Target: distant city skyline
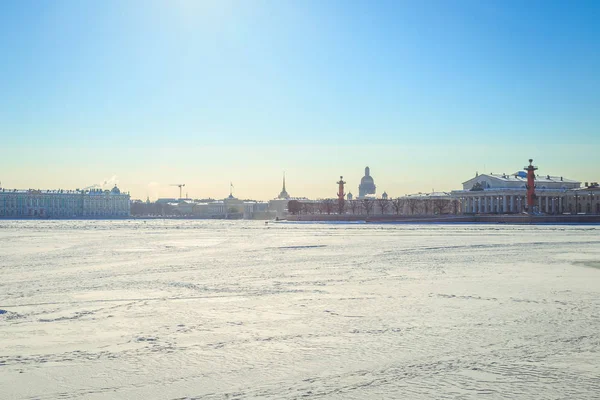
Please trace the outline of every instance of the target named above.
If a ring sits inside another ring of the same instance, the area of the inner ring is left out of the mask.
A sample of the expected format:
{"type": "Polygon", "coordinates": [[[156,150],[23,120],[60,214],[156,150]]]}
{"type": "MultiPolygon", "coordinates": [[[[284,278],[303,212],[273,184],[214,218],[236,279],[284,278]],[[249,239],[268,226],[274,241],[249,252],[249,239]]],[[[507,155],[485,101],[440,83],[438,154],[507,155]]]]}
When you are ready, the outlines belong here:
{"type": "MultiPolygon", "coordinates": [[[[283,170],[265,169],[260,176],[250,176],[240,164],[239,174],[230,180],[225,175],[208,176],[205,181],[189,171],[177,176],[186,178],[167,180],[167,173],[159,173],[155,177],[165,177],[163,181],[158,180],[145,183],[132,182],[130,176],[121,177],[117,175],[96,179],[86,179],[80,173],[55,177],[51,177],[40,186],[21,184],[9,175],[0,181],[3,188],[31,189],[73,189],[97,185],[109,190],[116,184],[137,199],[179,198],[179,189],[175,183],[185,183],[182,193],[192,198],[211,198],[220,199],[229,196],[230,182],[234,185],[233,193],[236,197],[260,200],[269,200],[277,197],[281,190],[283,170]],[[218,181],[219,176],[224,178],[218,181]]],[[[399,159],[396,168],[390,171],[380,170],[380,164],[388,164],[381,161],[347,169],[348,173],[341,172],[346,182],[346,193],[352,193],[355,197],[359,194],[358,186],[364,174],[364,167],[369,166],[377,187],[377,198],[385,191],[391,198],[419,192],[450,191],[459,188],[463,181],[470,179],[477,173],[505,173],[509,174],[522,170],[526,163],[521,161],[528,155],[510,154],[502,150],[501,154],[506,156],[504,164],[497,159],[501,157],[487,159],[478,154],[468,158],[482,168],[469,168],[468,162],[452,156],[453,151],[449,151],[449,155],[444,158],[444,154],[433,152],[432,157],[436,159],[443,158],[451,168],[445,168],[441,165],[436,175],[420,174],[419,169],[422,164],[426,170],[427,159],[399,159]]],[[[336,195],[336,175],[327,176],[320,173],[318,165],[307,167],[286,168],[286,189],[291,197],[332,198],[336,195]]],[[[555,155],[551,160],[535,159],[535,163],[540,165],[539,175],[554,175],[586,182],[598,181],[599,174],[589,173],[583,176],[577,175],[582,165],[586,166],[585,149],[574,146],[561,147],[555,150],[566,153],[562,156],[555,155]]],[[[590,158],[591,172],[596,168],[594,157],[590,158]]],[[[381,149],[382,153],[394,157],[381,149]]],[[[326,171],[332,169],[323,167],[326,171]]]]}
{"type": "Polygon", "coordinates": [[[233,181],[236,197],[269,200],[281,192],[281,174],[286,170],[287,190],[291,196],[335,197],[338,176],[342,175],[355,196],[366,165],[370,167],[380,195],[385,191],[393,197],[409,193],[453,190],[477,171],[511,173],[523,168],[526,159],[534,158],[542,174],[560,175],[583,181],[600,181],[600,74],[600,2],[572,2],[368,1],[174,1],[142,0],[89,2],[24,0],[4,3],[0,15],[0,49],[9,57],[0,67],[0,183],[7,188],[81,188],[113,179],[134,198],[178,197],[180,189],[169,184],[184,183],[191,198],[225,198],[233,181]]]}

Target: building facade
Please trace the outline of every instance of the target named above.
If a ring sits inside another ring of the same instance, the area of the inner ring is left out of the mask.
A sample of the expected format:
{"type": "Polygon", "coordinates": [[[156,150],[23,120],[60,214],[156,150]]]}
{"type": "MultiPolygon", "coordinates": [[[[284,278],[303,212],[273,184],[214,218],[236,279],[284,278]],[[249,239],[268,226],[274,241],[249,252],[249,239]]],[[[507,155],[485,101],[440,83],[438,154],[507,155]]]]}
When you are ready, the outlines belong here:
{"type": "Polygon", "coordinates": [[[575,213],[580,214],[600,214],[600,186],[597,182],[587,183],[587,181],[584,187],[572,190],[568,192],[564,202],[563,203],[563,212],[573,214],[575,213]]]}
{"type": "Polygon", "coordinates": [[[103,190],[99,189],[85,190],[18,190],[0,189],[0,217],[19,218],[77,218],[86,217],[90,218],[99,217],[128,217],[130,213],[130,195],[122,192],[115,186],[112,190],[103,190]]]}
{"type": "Polygon", "coordinates": [[[600,213],[600,188],[595,182],[581,187],[581,182],[559,176],[543,175],[535,175],[535,192],[536,198],[534,204],[527,204],[527,176],[525,171],[520,171],[513,174],[479,174],[463,183],[463,189],[453,191],[452,196],[460,201],[462,214],[510,214],[528,212],[547,214],[578,213],[585,213],[589,214],[600,213]]]}

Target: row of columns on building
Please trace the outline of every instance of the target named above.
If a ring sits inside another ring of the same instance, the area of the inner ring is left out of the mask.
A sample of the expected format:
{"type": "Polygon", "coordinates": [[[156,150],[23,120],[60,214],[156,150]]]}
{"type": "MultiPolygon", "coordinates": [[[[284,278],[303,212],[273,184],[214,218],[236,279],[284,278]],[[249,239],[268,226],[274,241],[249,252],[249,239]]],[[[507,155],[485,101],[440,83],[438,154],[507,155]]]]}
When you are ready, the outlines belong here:
{"type": "Polygon", "coordinates": [[[538,196],[535,210],[530,210],[527,201],[527,197],[523,195],[498,195],[496,196],[471,196],[463,199],[463,213],[520,213],[524,211],[536,211],[551,214],[557,214],[563,211],[563,196],[538,196]]]}

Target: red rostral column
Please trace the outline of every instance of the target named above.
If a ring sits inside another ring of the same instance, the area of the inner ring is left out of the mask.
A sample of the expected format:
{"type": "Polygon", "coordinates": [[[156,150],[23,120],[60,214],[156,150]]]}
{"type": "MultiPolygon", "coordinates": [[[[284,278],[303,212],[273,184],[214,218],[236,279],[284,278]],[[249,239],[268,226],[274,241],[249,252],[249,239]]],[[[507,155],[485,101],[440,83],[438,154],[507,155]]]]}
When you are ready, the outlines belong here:
{"type": "Polygon", "coordinates": [[[347,183],[343,181],[343,176],[340,176],[340,180],[336,183],[339,185],[338,192],[338,214],[342,214],[344,210],[344,199],[345,195],[344,190],[344,184],[347,183]]]}
{"type": "Polygon", "coordinates": [[[535,172],[538,168],[532,164],[533,159],[529,159],[529,166],[527,166],[523,169],[527,172],[527,203],[529,212],[533,212],[536,197],[535,192],[535,172]]]}

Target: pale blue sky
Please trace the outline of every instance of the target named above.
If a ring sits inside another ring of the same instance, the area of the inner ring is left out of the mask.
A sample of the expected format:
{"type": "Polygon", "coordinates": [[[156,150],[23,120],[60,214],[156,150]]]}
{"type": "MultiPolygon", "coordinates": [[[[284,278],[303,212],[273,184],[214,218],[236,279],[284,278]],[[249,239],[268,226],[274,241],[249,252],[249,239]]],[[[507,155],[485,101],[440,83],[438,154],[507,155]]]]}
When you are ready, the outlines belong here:
{"type": "Polygon", "coordinates": [[[185,182],[191,197],[224,197],[232,180],[240,197],[271,198],[279,192],[282,171],[287,170],[290,194],[317,197],[334,195],[336,178],[343,174],[354,192],[365,165],[370,165],[379,189],[396,196],[407,192],[456,189],[475,172],[515,172],[532,156],[543,172],[583,180],[600,180],[600,2],[508,1],[188,1],[4,1],[0,6],[0,48],[4,56],[0,66],[0,135],[3,151],[0,160],[0,179],[5,187],[83,187],[116,175],[122,188],[137,197],[174,196],[178,191],[167,184],[185,182]]]}

